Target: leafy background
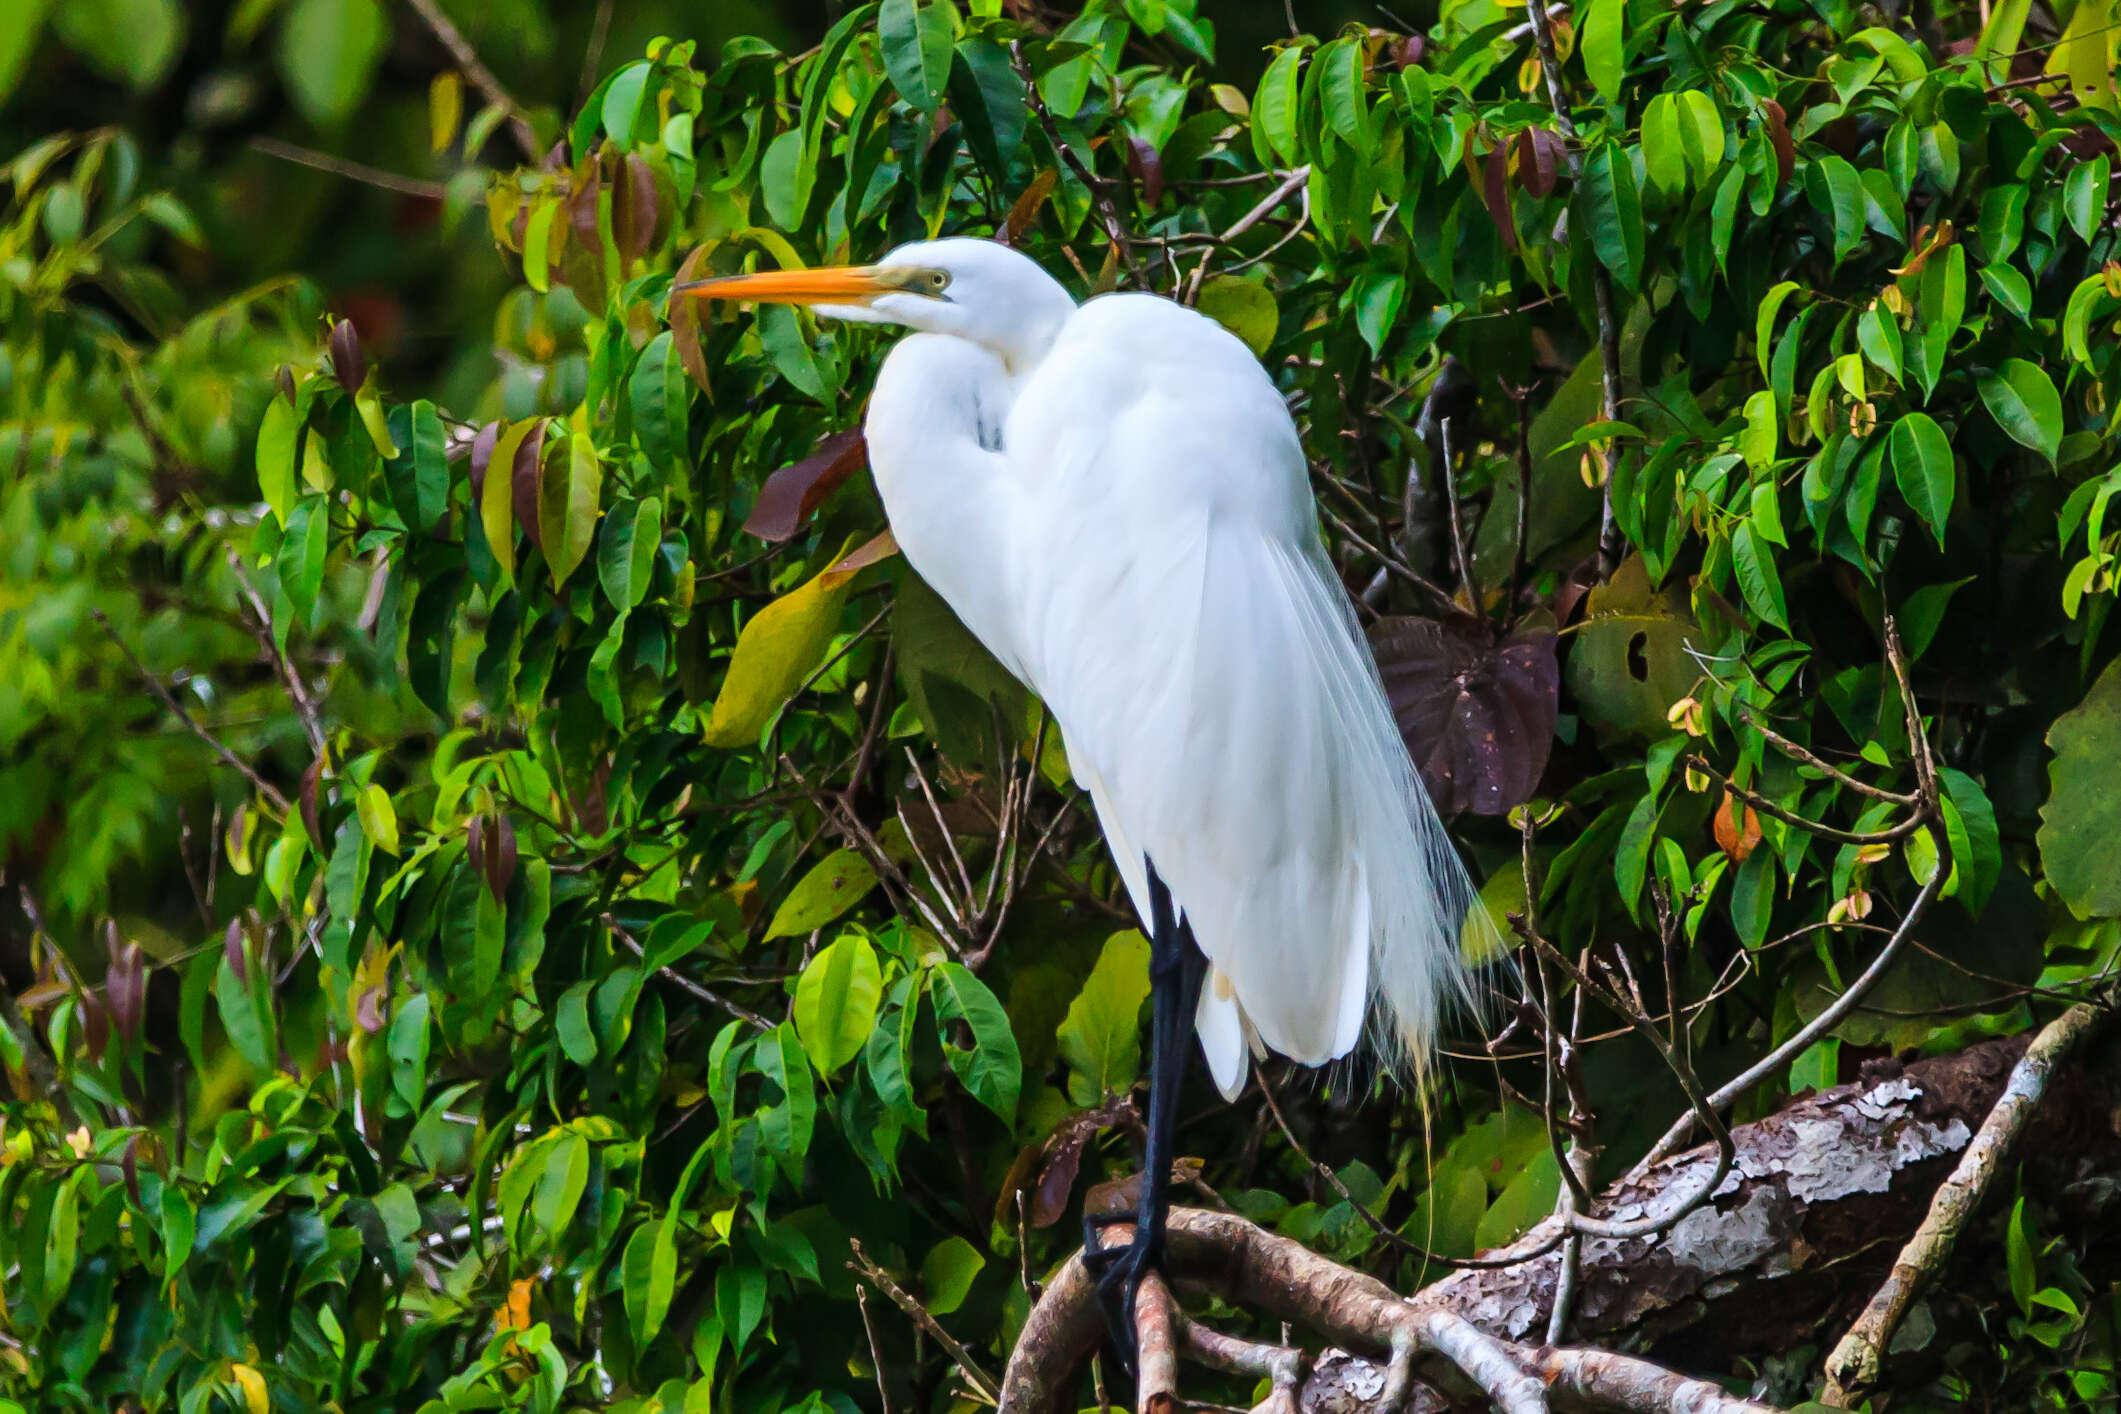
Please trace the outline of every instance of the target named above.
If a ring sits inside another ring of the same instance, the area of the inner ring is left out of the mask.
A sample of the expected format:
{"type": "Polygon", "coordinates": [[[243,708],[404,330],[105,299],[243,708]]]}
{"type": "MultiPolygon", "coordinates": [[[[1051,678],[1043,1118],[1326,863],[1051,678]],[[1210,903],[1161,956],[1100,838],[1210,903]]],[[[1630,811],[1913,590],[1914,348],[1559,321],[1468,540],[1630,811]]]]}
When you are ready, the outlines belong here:
{"type": "MultiPolygon", "coordinates": [[[[891,553],[849,429],[885,340],[783,311],[730,320],[666,306],[672,275],[866,258],[908,237],[1005,231],[1083,293],[1123,282],[1191,296],[1261,350],[1302,421],[1328,530],[1422,764],[1499,917],[1528,908],[1518,826],[1529,818],[1541,926],[1566,950],[1617,948],[1690,1007],[1697,1065],[1718,1081],[1815,1015],[1927,879],[1948,872],[1917,952],[1751,1112],[1886,1053],[2021,1029],[2109,968],[2121,936],[2111,765],[2121,747],[2121,678],[2106,631],[2116,588],[2113,4],[1883,6],[1591,0],[1560,35],[1574,137],[1557,126],[1519,9],[1479,0],[1402,13],[1297,5],[1294,41],[1271,8],[1153,0],[1084,6],[456,5],[489,84],[433,32],[434,5],[360,0],[28,0],[0,14],[0,809],[9,1101],[0,1135],[0,1388],[24,1407],[805,1409],[977,1403],[943,1351],[847,1269],[856,1247],[991,1366],[1028,1308],[1027,1284],[1072,1249],[1082,1191],[1129,1168],[1147,959],[1049,724],[891,553]],[[1872,832],[1893,812],[1770,746],[1761,724],[1894,792],[1914,784],[1881,636],[1895,614],[1944,771],[1948,862],[1926,838],[1843,846],[1711,789],[1711,770],[1798,819],[1872,832]],[[1601,400],[1599,286],[1610,289],[1617,402],[1601,400]],[[1677,908],[1676,964],[1662,971],[1656,901],[1677,908]],[[1621,553],[1597,563],[1605,499],[1621,553]]],[[[1197,1091],[1182,1134],[1201,1193],[1410,1288],[1424,1272],[1371,1242],[1373,1219],[1450,1256],[1506,1240],[1553,1206],[1559,1175],[1537,1114],[1538,1058],[1466,1033],[1430,1114],[1368,1075],[1270,1072],[1294,1131],[1197,1091]]],[[[2012,1211],[2009,1272],[1962,1272],[1905,1407],[2093,1407],[2112,1396],[2111,1253],[2047,1239],[2037,1192],[2012,1211]]],[[[1609,1166],[1638,1155],[1681,1104],[1650,1053],[1593,1019],[1582,1065],[1609,1166]]],[[[1800,1400],[1819,1351],[1726,1374],[1800,1400]]]]}

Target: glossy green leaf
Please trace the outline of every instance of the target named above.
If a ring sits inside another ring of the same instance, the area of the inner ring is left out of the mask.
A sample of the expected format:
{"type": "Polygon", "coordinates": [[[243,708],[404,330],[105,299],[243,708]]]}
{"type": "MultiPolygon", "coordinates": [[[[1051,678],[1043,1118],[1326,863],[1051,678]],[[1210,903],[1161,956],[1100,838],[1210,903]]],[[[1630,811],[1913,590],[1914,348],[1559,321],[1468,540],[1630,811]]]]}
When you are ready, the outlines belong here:
{"type": "MultiPolygon", "coordinates": [[[[882,993],[882,972],[873,945],[863,936],[849,932],[815,953],[798,978],[792,1014],[797,1033],[819,1072],[830,1077],[863,1051],[875,1024],[882,993]]],[[[813,913],[832,906],[835,917],[858,899],[851,876],[868,867],[856,855],[835,867],[835,872],[816,884],[817,870],[802,882],[777,913],[770,937],[809,931],[800,927],[778,932],[799,897],[809,890],[820,895],[813,913]]]]}
{"type": "Polygon", "coordinates": [[[1141,1013],[1149,995],[1150,944],[1138,931],[1129,930],[1109,936],[1093,970],[1072,1002],[1057,1032],[1060,1054],[1070,1067],[1068,1086],[1070,1101],[1085,1109],[1100,1104],[1110,1095],[1127,1093],[1138,1078],[1141,1055],[1141,1013]]]}
{"type": "Polygon", "coordinates": [[[1926,414],[1912,411],[1898,420],[1891,430],[1889,444],[1894,476],[1903,496],[1932,532],[1941,548],[1954,496],[1956,480],[1951,445],[1940,426],[1926,414]]]}
{"type": "Polygon", "coordinates": [[[2062,408],[2059,394],[2046,371],[2028,360],[2013,358],[2004,361],[1999,367],[1981,375],[1978,381],[1981,398],[1998,425],[2017,442],[2040,453],[2049,463],[2055,462],[2062,438],[2062,408]]]}

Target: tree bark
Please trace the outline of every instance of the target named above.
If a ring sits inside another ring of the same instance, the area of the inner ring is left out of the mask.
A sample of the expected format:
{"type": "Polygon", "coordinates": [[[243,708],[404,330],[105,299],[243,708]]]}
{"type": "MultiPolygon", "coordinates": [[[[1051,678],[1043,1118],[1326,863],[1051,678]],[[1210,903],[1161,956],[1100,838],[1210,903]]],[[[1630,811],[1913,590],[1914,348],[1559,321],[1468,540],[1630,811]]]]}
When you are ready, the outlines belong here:
{"type": "MultiPolygon", "coordinates": [[[[1182,1297],[1206,1293],[1307,1328],[1335,1346],[1315,1360],[1296,1397],[1304,1414],[1392,1414],[1390,1354],[1377,1335],[1412,1312],[1461,1320],[1500,1342],[1549,1383],[1555,1408],[1708,1409],[1702,1385],[1656,1369],[1651,1361],[1708,1376],[1731,1370],[1739,1357],[1779,1354],[1807,1344],[1831,1343],[1863,1307],[1998,1098],[2030,1038],[2019,1035],[1909,1064],[1872,1062],[1860,1082],[1813,1095],[1733,1132],[1738,1159],[1712,1199],[1656,1239],[1584,1239],[1571,1342],[1598,1349],[1556,1350],[1543,1344],[1560,1254],[1498,1268],[1461,1270],[1408,1297],[1226,1214],[1174,1211],[1168,1267],[1182,1297]]],[[[2121,1185],[2083,1180],[2121,1174],[2121,1075],[2096,1051],[2058,1075],[2023,1144],[2028,1176],[2092,1201],[2111,1202],[2121,1185]]],[[[1024,1329],[1003,1380],[1005,1414],[1042,1414],[1071,1405],[1078,1366],[1097,1345],[1102,1329],[1087,1275],[1072,1260],[1056,1276],[1024,1329]]],[[[1716,1157],[1707,1146],[1678,1155],[1604,1191],[1595,1212],[1616,1222],[1656,1215],[1698,1187],[1716,1157]]],[[[1479,1407],[1435,1344],[1417,1351],[1414,1410],[1479,1407]]],[[[1532,1251],[1550,1235],[1542,1223],[1515,1246],[1532,1251]]]]}

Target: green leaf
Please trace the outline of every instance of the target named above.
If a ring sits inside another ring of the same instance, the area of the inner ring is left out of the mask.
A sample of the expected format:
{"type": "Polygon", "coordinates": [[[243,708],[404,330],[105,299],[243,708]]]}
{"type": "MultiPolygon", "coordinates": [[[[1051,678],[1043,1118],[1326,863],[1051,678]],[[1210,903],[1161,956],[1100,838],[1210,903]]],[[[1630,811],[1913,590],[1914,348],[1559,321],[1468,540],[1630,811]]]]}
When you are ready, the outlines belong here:
{"type": "Polygon", "coordinates": [[[2055,462],[2062,437],[2062,403],[2051,378],[2040,366],[2025,359],[2007,359],[2000,367],[1979,377],[1979,389],[1984,403],[2003,430],[2017,442],[2040,453],[2051,465],[2055,462]]]}
{"type": "Polygon", "coordinates": [[[1343,36],[1332,41],[1319,51],[1313,62],[1319,76],[1318,95],[1329,126],[1359,154],[1367,157],[1374,142],[1363,84],[1364,59],[1363,46],[1343,36]]]}
{"type": "Polygon", "coordinates": [[[1384,343],[1398,317],[1406,292],[1406,278],[1395,272],[1366,271],[1356,279],[1351,296],[1357,329],[1371,349],[1373,356],[1382,356],[1384,343]]]}
{"type": "Polygon", "coordinates": [[[1595,253],[1624,289],[1633,294],[1640,281],[1644,261],[1645,239],[1640,200],[1633,172],[1625,150],[1608,141],[1595,149],[1584,163],[1578,189],[1578,204],[1583,226],[1588,230],[1595,253]]]}
{"type": "Polygon", "coordinates": [[[641,603],[647,592],[661,535],[661,504],[652,496],[637,502],[620,502],[604,519],[598,550],[598,579],[612,605],[624,612],[641,603]]]}
{"type": "Polygon", "coordinates": [[[1957,896],[1969,915],[1978,919],[2001,875],[2000,837],[1992,805],[1979,783],[1962,771],[1943,766],[1938,774],[1945,791],[1944,804],[1948,838],[1953,851],[1957,896]]]}
{"type": "Polygon", "coordinates": [[[1683,192],[1687,184],[1688,166],[1680,129],[1680,111],[1677,97],[1672,93],[1663,91],[1651,99],[1642,119],[1641,142],[1647,176],[1652,185],[1669,198],[1683,192]]]}
{"type": "MultiPolygon", "coordinates": [[[[875,949],[866,937],[850,932],[820,950],[805,967],[798,980],[793,1006],[793,1019],[798,1035],[819,1071],[828,1077],[862,1052],[875,1025],[882,992],[882,973],[875,949]]],[[[832,890],[841,897],[838,912],[851,905],[850,888],[832,890]]],[[[793,893],[780,912],[786,912],[795,899],[793,893]]],[[[867,864],[855,855],[855,862],[867,870],[867,864]]],[[[809,884],[809,878],[797,890],[798,894],[809,884]]]]}
{"type": "Polygon", "coordinates": [[[947,1063],[973,1097],[1007,1123],[1013,1124],[1022,1078],[1022,1059],[1007,1015],[990,989],[961,964],[945,961],[930,968],[931,992],[940,1024],[963,1020],[972,1034],[972,1047],[963,1050],[953,1043],[946,1028],[943,1034],[943,1047],[947,1063]]]}
{"type": "Polygon", "coordinates": [[[11,0],[10,4],[0,7],[0,105],[4,105],[18,82],[25,66],[36,47],[45,18],[55,0],[11,0]]]}
{"type": "Polygon", "coordinates": [[[591,979],[574,983],[561,995],[554,1013],[555,1032],[564,1054],[577,1065],[588,1067],[596,1060],[599,1048],[589,1011],[590,996],[596,985],[591,979]]]}
{"type": "Polygon", "coordinates": [[[2089,162],[2080,162],[2072,166],[2064,183],[2064,211],[2071,227],[2086,244],[2092,242],[2103,220],[2111,179],[2111,163],[2107,156],[2101,155],[2089,162]]]}
{"type": "Polygon", "coordinates": [[[1756,356],[1763,378],[1770,377],[1770,361],[1774,346],[1772,338],[1776,318],[1783,303],[1800,288],[1797,282],[1785,280],[1772,287],[1763,298],[1755,316],[1756,356]]]}
{"type": "Polygon", "coordinates": [[[2028,1235],[2025,1212],[2026,1198],[2021,1195],[2014,1204],[2007,1230],[2006,1253],[2009,1285],[2014,1299],[2024,1316],[2031,1317],[2034,1291],[2037,1285],[2034,1256],[2028,1235]]]}
{"type": "MultiPolygon", "coordinates": [[[[150,90],[162,81],[180,51],[185,18],[178,0],[65,0],[52,17],[60,37],[94,70],[139,92],[150,90]]],[[[29,10],[41,13],[42,6],[32,4],[29,10]]]]}
{"type": "Polygon", "coordinates": [[[1625,73],[1624,36],[1626,0],[1590,0],[1581,31],[1581,43],[1586,73],[1601,97],[1610,102],[1618,100],[1625,73]]]}
{"type": "Polygon", "coordinates": [[[1779,442],[1779,421],[1772,392],[1764,389],[1756,391],[1748,397],[1743,408],[1744,428],[1740,435],[1739,445],[1748,467],[1756,471],[1764,471],[1772,467],[1777,458],[1779,442]]]}
{"type": "Polygon", "coordinates": [[[952,54],[953,30],[950,0],[883,0],[876,19],[886,70],[895,89],[905,101],[924,112],[933,112],[940,104],[947,85],[952,54]]]}
{"type": "Polygon", "coordinates": [[[1678,134],[1688,167],[1696,184],[1704,189],[1724,159],[1726,140],[1722,116],[1710,94],[1690,87],[1678,93],[1678,134]]]}
{"type": "Polygon", "coordinates": [[[1139,931],[1130,930],[1111,934],[1083,988],[1072,1001],[1057,1033],[1060,1056],[1069,1064],[1068,1091],[1071,1101],[1082,1109],[1098,1105],[1109,1096],[1129,1092],[1138,1077],[1141,1054],[1141,1011],[1150,994],[1149,964],[1152,947],[1139,931]]]}
{"type": "Polygon", "coordinates": [[[629,1240],[622,1259],[620,1273],[626,1313],[636,1348],[647,1348],[661,1330],[674,1294],[677,1262],[673,1212],[662,1220],[639,1225],[629,1240]]]}
{"type": "Polygon", "coordinates": [[[1895,480],[1909,505],[1931,529],[1941,549],[1955,491],[1955,475],[1951,445],[1941,427],[1926,414],[1918,411],[1905,414],[1893,425],[1888,443],[1895,480]]]}
{"type": "Polygon", "coordinates": [[[547,1153],[531,1201],[531,1215],[548,1236],[557,1243],[565,1240],[588,1183],[591,1155],[589,1142],[581,1133],[571,1129],[562,1132],[547,1153]]]}
{"type": "Polygon", "coordinates": [[[1750,608],[1763,619],[1787,632],[1789,628],[1783,590],[1771,551],[1764,546],[1751,520],[1739,523],[1732,540],[1734,569],[1743,597],[1750,608]]]}
{"type": "Polygon", "coordinates": [[[786,1022],[759,1039],[756,1055],[760,1072],[781,1089],[782,1101],[758,1112],[762,1141],[772,1150],[800,1165],[812,1137],[816,1112],[815,1082],[806,1052],[791,1025],[786,1022]]]}
{"type": "Polygon", "coordinates": [[[374,846],[393,856],[398,855],[400,846],[397,816],[389,796],[380,785],[371,782],[355,794],[356,812],[362,831],[374,846]]]}
{"type": "Polygon", "coordinates": [[[313,124],[329,127],[345,122],[365,99],[390,37],[390,27],[380,0],[294,0],[279,33],[278,65],[294,103],[313,124]]]}
{"type": "Polygon", "coordinates": [[[1204,282],[1197,298],[1196,309],[1225,327],[1242,340],[1258,355],[1265,355],[1278,329],[1278,310],[1274,294],[1261,282],[1230,275],[1217,275],[1204,282]]]}
{"type": "Polygon", "coordinates": [[[1302,149],[1296,132],[1299,91],[1299,71],[1303,58],[1303,49],[1297,44],[1280,49],[1264,71],[1251,106],[1254,144],[1263,165],[1272,165],[1274,161],[1292,165],[1299,161],[1302,149]]]}
{"type": "Polygon", "coordinates": [[[1909,594],[1902,604],[1896,617],[1906,653],[1911,661],[1919,659],[1933,640],[1951,598],[1959,588],[1972,581],[1972,576],[1922,587],[1909,594]]]}
{"type": "Polygon", "coordinates": [[[688,423],[692,386],[684,371],[673,333],[665,329],[643,349],[628,386],[634,434],[643,454],[659,469],[682,469],[689,454],[688,423]]]}
{"type": "Polygon", "coordinates": [[[417,1113],[424,1103],[428,1069],[430,1033],[430,1002],[425,993],[415,995],[397,1010],[391,1021],[388,1044],[392,1088],[409,1109],[417,1113]]]}
{"type": "MultiPolygon", "coordinates": [[[[798,882],[776,910],[765,936],[769,939],[807,934],[836,919],[860,901],[876,885],[877,877],[867,858],[852,849],[841,849],[826,857],[798,882]]],[[[830,1072],[844,1060],[825,1067],[830,1072]]]]}
{"type": "Polygon", "coordinates": [[[1861,180],[1854,167],[1843,158],[1829,154],[1816,159],[1807,175],[1807,191],[1815,208],[1831,219],[1834,245],[1834,264],[1838,265],[1860,245],[1865,223],[1865,195],[1861,180]]]}
{"type": "Polygon", "coordinates": [[[931,1249],[921,1266],[921,1280],[927,1310],[939,1315],[951,1314],[961,1307],[985,1261],[979,1252],[962,1237],[950,1236],[931,1249]]]}
{"type": "Polygon", "coordinates": [[[620,68],[602,85],[602,101],[598,111],[605,132],[622,147],[632,145],[653,69],[647,61],[637,61],[620,68]]]}
{"type": "Polygon", "coordinates": [[[1474,1244],[1480,1251],[1505,1246],[1553,1213],[1561,1182],[1559,1166],[1551,1146],[1543,1146],[1533,1154],[1522,1170],[1498,1193],[1475,1227],[1474,1244]]]}
{"type": "MultiPolygon", "coordinates": [[[[410,441],[409,458],[413,479],[409,495],[397,500],[397,507],[408,528],[417,534],[429,534],[446,515],[449,481],[446,434],[435,405],[423,399],[413,402],[410,412],[410,441]]],[[[393,483],[394,496],[399,488],[393,483]]]]}
{"type": "Polygon", "coordinates": [[[2121,834],[2121,793],[2113,785],[2114,762],[2121,761],[2121,662],[2109,664],[2077,707],[2057,718],[2046,737],[2054,756],[2049,768],[2050,797],[2043,806],[2037,839],[2041,865],[2056,892],[2078,918],[2121,917],[2121,850],[2114,847],[2121,834]]]}
{"type": "Polygon", "coordinates": [[[557,458],[540,480],[538,514],[542,546],[556,593],[584,558],[595,536],[601,504],[602,465],[589,432],[579,427],[570,433],[565,458],[557,458]]]}
{"type": "Polygon", "coordinates": [[[275,394],[268,401],[257,435],[255,462],[261,495],[282,525],[286,527],[297,493],[297,450],[302,424],[299,414],[285,398],[275,394]]]}
{"type": "Polygon", "coordinates": [[[309,496],[296,503],[288,520],[275,565],[280,584],[294,609],[296,620],[305,624],[311,620],[320,588],[327,557],[330,505],[324,496],[309,496]]]}

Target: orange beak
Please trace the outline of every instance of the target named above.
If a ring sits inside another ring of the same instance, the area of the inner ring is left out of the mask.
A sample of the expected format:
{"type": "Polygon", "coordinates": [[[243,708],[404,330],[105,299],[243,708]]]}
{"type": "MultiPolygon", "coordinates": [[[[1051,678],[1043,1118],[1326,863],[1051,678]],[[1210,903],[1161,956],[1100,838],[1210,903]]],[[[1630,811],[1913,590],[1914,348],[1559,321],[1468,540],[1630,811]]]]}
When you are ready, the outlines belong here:
{"type": "Polygon", "coordinates": [[[673,286],[670,293],[698,298],[786,304],[860,304],[899,287],[878,276],[875,266],[777,270],[700,280],[673,286]]]}

